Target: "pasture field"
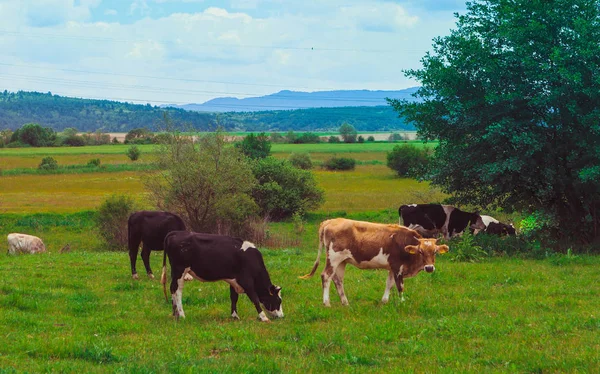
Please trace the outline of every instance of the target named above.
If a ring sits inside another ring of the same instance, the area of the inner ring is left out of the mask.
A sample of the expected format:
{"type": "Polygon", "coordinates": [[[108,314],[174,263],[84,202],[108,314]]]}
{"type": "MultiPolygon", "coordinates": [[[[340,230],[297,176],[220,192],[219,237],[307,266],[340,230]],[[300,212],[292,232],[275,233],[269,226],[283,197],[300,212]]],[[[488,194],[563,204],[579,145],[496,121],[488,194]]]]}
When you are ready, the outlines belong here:
{"type": "MultiPolygon", "coordinates": [[[[127,253],[80,250],[64,254],[54,252],[33,256],[0,256],[0,333],[5,341],[0,346],[0,366],[3,372],[122,372],[126,373],[269,372],[487,372],[600,372],[600,328],[600,284],[596,281],[600,258],[583,256],[570,260],[564,256],[542,261],[496,258],[477,264],[451,262],[440,256],[434,274],[423,273],[406,281],[406,301],[402,304],[395,292],[388,305],[380,305],[387,273],[348,268],[345,287],[351,306],[342,307],[332,286],[332,308],[322,306],[319,274],[308,280],[297,279],[309,270],[315,258],[315,238],[306,238],[312,245],[295,248],[262,251],[273,281],[282,287],[284,318],[265,324],[258,321],[252,305],[243,294],[238,304],[239,322],[230,318],[228,288],[225,283],[186,282],[183,301],[187,318],[178,322],[171,317],[171,305],[165,301],[159,281],[143,278],[138,281],[130,280],[127,253]]],[[[151,259],[155,273],[159,273],[163,254],[154,252],[151,259]]]]}
{"type": "MultiPolygon", "coordinates": [[[[452,262],[452,245],[449,254],[438,257],[435,274],[422,273],[407,280],[404,304],[394,292],[388,305],[380,304],[387,273],[347,268],[345,287],[351,305],[343,308],[333,286],[331,292],[332,308],[323,307],[320,275],[326,258],[323,254],[317,275],[308,280],[297,279],[311,269],[317,250],[316,231],[321,220],[338,216],[378,222],[397,222],[399,204],[439,201],[445,196],[425,183],[394,177],[394,173],[382,164],[366,163],[349,172],[331,172],[313,169],[319,184],[326,191],[326,204],[307,215],[303,232],[294,232],[292,222],[273,223],[270,231],[296,237],[299,245],[261,249],[273,282],[282,286],[285,318],[266,324],[258,322],[253,306],[243,294],[237,304],[241,322],[230,319],[228,287],[225,283],[186,283],[183,301],[187,319],[175,322],[158,280],[131,280],[127,253],[106,251],[96,232],[92,213],[106,197],[114,193],[132,195],[142,208],[149,208],[141,181],[142,172],[104,172],[77,174],[0,176],[0,237],[15,231],[41,236],[48,248],[48,254],[12,256],[0,254],[0,372],[119,372],[128,373],[267,372],[432,372],[437,373],[600,372],[600,284],[597,279],[600,257],[553,254],[541,260],[501,257],[486,258],[480,263],[452,262]],[[69,242],[72,251],[62,254],[58,251],[69,242]]],[[[0,149],[0,162],[49,155],[82,164],[93,158],[114,157],[116,165],[125,163],[127,145],[76,148],[0,149]]],[[[336,148],[345,144],[273,145],[275,156],[284,158],[291,152],[310,152],[313,159],[364,155],[364,161],[385,160],[385,151],[394,147],[394,143],[375,143],[336,148]]],[[[150,256],[155,276],[160,274],[163,254],[157,251],[150,256]]],[[[141,146],[150,156],[154,146],[141,146]]],[[[6,251],[6,241],[1,240],[0,251],[6,251]]],[[[138,271],[144,268],[138,257],[138,271]]]]}

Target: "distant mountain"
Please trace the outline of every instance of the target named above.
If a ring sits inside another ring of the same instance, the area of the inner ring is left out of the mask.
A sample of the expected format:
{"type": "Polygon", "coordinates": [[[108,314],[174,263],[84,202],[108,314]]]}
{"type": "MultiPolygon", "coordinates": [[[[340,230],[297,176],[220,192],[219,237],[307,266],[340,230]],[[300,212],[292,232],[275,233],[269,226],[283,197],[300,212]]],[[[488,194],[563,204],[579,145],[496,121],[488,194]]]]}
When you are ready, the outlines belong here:
{"type": "Polygon", "coordinates": [[[394,91],[348,90],[304,92],[284,90],[270,95],[240,99],[231,97],[216,98],[201,104],[169,105],[168,106],[194,111],[209,112],[245,112],[318,108],[387,106],[386,98],[415,100],[411,95],[417,91],[417,87],[394,91]]]}
{"type": "Polygon", "coordinates": [[[292,103],[301,102],[290,97],[312,97],[311,101],[307,100],[302,101],[304,106],[308,101],[318,105],[345,104],[339,107],[322,107],[305,109],[283,110],[239,111],[240,107],[236,107],[238,111],[220,112],[200,112],[176,108],[134,104],[115,101],[74,98],[45,93],[20,91],[15,93],[5,91],[0,93],[0,130],[8,128],[14,130],[28,123],[34,123],[60,131],[68,127],[73,127],[81,131],[127,132],[132,129],[144,127],[154,131],[164,128],[164,114],[168,115],[171,123],[177,128],[210,131],[220,126],[229,131],[277,132],[298,131],[304,132],[337,130],[342,123],[352,124],[358,131],[379,131],[412,130],[414,126],[398,117],[398,113],[382,99],[386,97],[400,98],[409,96],[410,89],[401,91],[337,91],[336,97],[331,93],[292,93],[285,91],[279,92],[292,103]],[[360,106],[347,106],[350,102],[363,104],[360,106]],[[317,95],[322,101],[316,100],[317,95]]]}

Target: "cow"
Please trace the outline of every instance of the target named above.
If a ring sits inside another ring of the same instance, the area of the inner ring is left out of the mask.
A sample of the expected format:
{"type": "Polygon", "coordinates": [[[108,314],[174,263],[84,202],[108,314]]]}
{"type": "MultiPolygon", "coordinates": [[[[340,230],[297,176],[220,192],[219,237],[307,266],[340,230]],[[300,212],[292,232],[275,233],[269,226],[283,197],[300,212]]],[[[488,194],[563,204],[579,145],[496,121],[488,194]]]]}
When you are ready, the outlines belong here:
{"type": "MultiPolygon", "coordinates": [[[[462,211],[454,206],[437,204],[413,204],[409,205],[402,205],[399,209],[399,214],[405,226],[415,225],[419,225],[426,230],[439,230],[446,240],[453,236],[460,235],[468,227],[472,230],[484,230],[485,226],[479,214],[466,212],[462,211]]],[[[430,237],[425,234],[424,236],[430,237]]]]}
{"type": "Polygon", "coordinates": [[[42,240],[35,236],[25,234],[15,233],[11,233],[7,235],[8,247],[8,254],[28,253],[33,254],[35,253],[46,252],[46,248],[42,240]]]}
{"type": "Polygon", "coordinates": [[[173,315],[177,319],[185,317],[182,305],[182,293],[185,275],[190,274],[193,278],[203,282],[224,281],[230,285],[231,315],[234,319],[239,319],[236,306],[239,294],[246,293],[254,305],[258,314],[258,318],[263,322],[270,321],[261,307],[261,303],[273,317],[283,317],[281,287],[272,284],[261,254],[254,244],[235,237],[180,231],[173,231],[166,236],[161,281],[166,299],[166,260],[168,256],[171,267],[171,278],[170,289],[172,301],[173,315]]]}
{"type": "Polygon", "coordinates": [[[128,222],[128,245],[132,276],[134,280],[139,278],[136,269],[136,261],[140,243],[142,243],[142,250],[141,255],[147,274],[150,278],[155,279],[150,266],[150,254],[152,250],[157,251],[163,250],[164,239],[170,231],[186,230],[185,224],[181,218],[175,214],[163,211],[139,211],[130,215],[128,222]]]}
{"type": "Polygon", "coordinates": [[[384,304],[388,302],[391,288],[395,284],[398,290],[402,301],[404,301],[404,278],[415,277],[422,269],[430,273],[434,271],[435,255],[439,253],[445,253],[449,250],[447,245],[438,245],[435,239],[425,239],[415,231],[403,226],[392,224],[383,224],[352,220],[341,218],[336,218],[321,222],[319,229],[319,244],[317,258],[310,273],[300,277],[304,279],[312,277],[319,265],[322,248],[326,247],[326,265],[321,275],[323,291],[323,305],[330,307],[329,289],[332,278],[341,300],[342,305],[348,305],[348,300],[345,294],[343,283],[345,268],[347,264],[351,264],[360,269],[384,269],[389,270],[384,294],[381,300],[384,304]]]}
{"type": "Polygon", "coordinates": [[[508,236],[512,236],[516,235],[516,230],[512,224],[505,224],[490,216],[482,215],[482,220],[486,228],[482,231],[489,234],[501,236],[507,235],[508,236]]]}

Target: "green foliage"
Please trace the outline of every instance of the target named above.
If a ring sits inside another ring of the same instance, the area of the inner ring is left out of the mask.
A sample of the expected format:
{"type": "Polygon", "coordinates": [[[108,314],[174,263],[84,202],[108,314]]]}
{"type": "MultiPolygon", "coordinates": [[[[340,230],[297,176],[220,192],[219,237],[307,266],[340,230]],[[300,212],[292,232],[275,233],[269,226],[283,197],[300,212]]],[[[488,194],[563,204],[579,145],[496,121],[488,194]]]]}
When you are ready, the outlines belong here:
{"type": "Polygon", "coordinates": [[[289,157],[288,156],[288,161],[295,167],[301,169],[307,170],[312,169],[313,165],[312,161],[310,157],[310,154],[306,152],[302,152],[304,153],[291,153],[289,157]]]}
{"type": "Polygon", "coordinates": [[[101,164],[101,160],[98,158],[94,158],[96,159],[90,159],[87,164],[87,166],[95,167],[99,167],[101,164]]]}
{"type": "Polygon", "coordinates": [[[360,143],[364,143],[365,141],[364,137],[360,135],[359,135],[357,140],[359,144],[360,143]]]}
{"type": "Polygon", "coordinates": [[[150,144],[154,143],[153,139],[154,137],[153,133],[149,129],[145,128],[136,128],[131,130],[126,134],[125,139],[125,144],[150,144]]]}
{"type": "Polygon", "coordinates": [[[337,157],[333,157],[328,159],[322,164],[322,167],[328,170],[354,170],[356,164],[356,160],[352,158],[342,157],[337,157]]]}
{"type": "Polygon", "coordinates": [[[268,137],[265,133],[261,133],[257,136],[252,133],[245,137],[242,141],[235,144],[235,147],[239,149],[243,154],[252,159],[261,159],[269,156],[270,154],[271,144],[268,137]]]}
{"type": "Polygon", "coordinates": [[[393,142],[401,141],[405,140],[404,136],[398,133],[393,133],[389,135],[388,140],[388,141],[393,142]]]}
{"type": "Polygon", "coordinates": [[[294,144],[314,144],[322,142],[320,138],[317,134],[309,132],[305,132],[294,140],[294,144]]]}
{"type": "Polygon", "coordinates": [[[10,143],[13,132],[9,129],[2,129],[4,130],[0,130],[0,148],[2,148],[6,146],[6,145],[10,143]]]}
{"type": "Polygon", "coordinates": [[[267,216],[275,220],[279,220],[291,216],[295,213],[303,214],[310,210],[315,209],[324,202],[324,191],[319,188],[313,175],[310,171],[299,169],[286,161],[269,157],[258,161],[253,164],[253,173],[258,183],[253,189],[252,196],[260,208],[261,216],[267,216]]]}
{"type": "Polygon", "coordinates": [[[346,143],[355,143],[357,140],[357,132],[355,128],[351,125],[347,123],[345,123],[340,126],[339,131],[343,141],[346,143]]]}
{"type": "Polygon", "coordinates": [[[35,123],[28,123],[15,131],[11,137],[11,142],[18,142],[35,147],[53,146],[57,136],[54,130],[48,127],[43,127],[35,123]]]}
{"type": "Polygon", "coordinates": [[[131,161],[135,161],[138,160],[141,155],[142,152],[141,151],[136,145],[129,147],[127,151],[126,150],[126,154],[131,161]]]}
{"type": "Polygon", "coordinates": [[[375,140],[376,139],[372,136],[368,136],[367,141],[370,142],[374,142],[375,140]]]}
{"type": "Polygon", "coordinates": [[[469,230],[465,230],[461,236],[452,240],[449,246],[451,248],[450,257],[451,261],[460,262],[469,262],[474,263],[479,262],[483,259],[488,256],[488,253],[482,249],[482,247],[476,244],[474,235],[469,230]]]}
{"type": "Polygon", "coordinates": [[[203,135],[197,134],[197,142],[190,142],[188,137],[174,132],[171,144],[158,145],[157,166],[161,171],[157,174],[149,175],[142,180],[154,204],[161,209],[176,213],[182,217],[190,229],[197,232],[201,232],[242,235],[246,220],[259,210],[250,195],[256,182],[249,161],[240,151],[227,141],[225,132],[219,131],[203,135]]]}
{"type": "Polygon", "coordinates": [[[44,157],[38,167],[38,169],[43,170],[55,170],[58,168],[58,164],[56,160],[52,157],[48,156],[49,157],[44,157]]]}
{"type": "Polygon", "coordinates": [[[429,161],[429,155],[427,149],[417,147],[411,144],[396,145],[391,151],[386,153],[387,162],[387,166],[396,172],[399,177],[420,177],[425,174],[429,161]]]}
{"type": "Polygon", "coordinates": [[[127,245],[127,222],[129,215],[137,210],[134,201],[130,196],[120,195],[111,195],[99,206],[95,219],[98,232],[108,248],[116,250],[125,249],[127,245]]]}
{"type": "Polygon", "coordinates": [[[74,146],[83,146],[87,145],[85,140],[82,136],[74,135],[70,135],[68,136],[62,140],[63,145],[74,146]]]}
{"type": "Polygon", "coordinates": [[[600,225],[600,183],[598,179],[600,159],[600,81],[594,76],[600,69],[600,43],[600,5],[598,1],[577,0],[562,2],[489,0],[467,3],[467,13],[458,17],[457,26],[449,36],[434,39],[433,52],[422,57],[423,69],[407,71],[407,76],[422,83],[417,95],[423,99],[419,102],[389,101],[400,114],[415,125],[426,140],[440,139],[432,167],[432,182],[454,196],[456,202],[484,207],[501,207],[508,211],[515,210],[539,211],[551,216],[558,226],[550,234],[556,238],[569,237],[580,242],[590,242],[600,236],[600,230],[589,229],[600,225]]]}
{"type": "Polygon", "coordinates": [[[68,128],[63,129],[60,135],[67,138],[72,136],[76,136],[78,134],[78,130],[77,129],[72,127],[68,127],[68,128]]]}
{"type": "Polygon", "coordinates": [[[328,143],[341,143],[341,141],[339,137],[333,135],[328,138],[328,143]]]}
{"type": "Polygon", "coordinates": [[[273,143],[284,143],[286,139],[279,133],[275,132],[272,132],[270,136],[270,141],[273,143]]]}

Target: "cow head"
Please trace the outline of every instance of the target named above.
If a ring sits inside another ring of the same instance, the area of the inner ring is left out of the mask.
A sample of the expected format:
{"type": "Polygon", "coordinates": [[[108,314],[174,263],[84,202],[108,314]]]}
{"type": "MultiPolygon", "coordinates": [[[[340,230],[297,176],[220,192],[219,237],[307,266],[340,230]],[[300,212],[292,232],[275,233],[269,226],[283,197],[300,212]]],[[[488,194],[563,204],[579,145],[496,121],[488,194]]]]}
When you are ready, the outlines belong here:
{"type": "Polygon", "coordinates": [[[269,286],[269,294],[260,296],[259,297],[261,304],[264,306],[268,313],[275,317],[279,318],[284,317],[282,306],[281,287],[273,285],[269,286]]]}
{"type": "Polygon", "coordinates": [[[424,270],[430,273],[435,270],[435,255],[438,253],[446,253],[449,249],[447,245],[439,245],[436,243],[437,239],[421,238],[414,238],[419,241],[419,245],[406,245],[405,250],[410,254],[417,255],[421,256],[424,266],[424,270]]]}
{"type": "Polygon", "coordinates": [[[516,230],[513,224],[503,224],[503,233],[510,236],[515,236],[516,234],[516,230]]]}

